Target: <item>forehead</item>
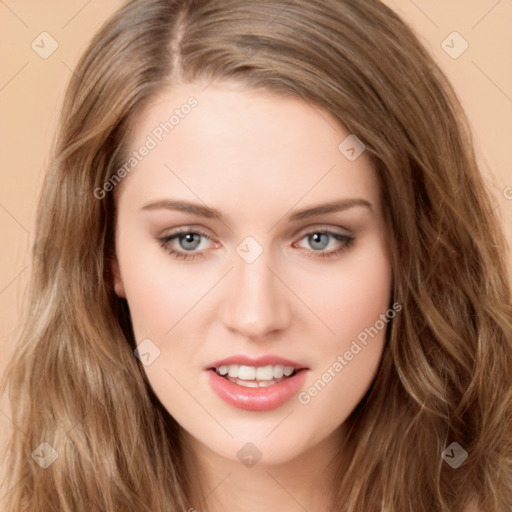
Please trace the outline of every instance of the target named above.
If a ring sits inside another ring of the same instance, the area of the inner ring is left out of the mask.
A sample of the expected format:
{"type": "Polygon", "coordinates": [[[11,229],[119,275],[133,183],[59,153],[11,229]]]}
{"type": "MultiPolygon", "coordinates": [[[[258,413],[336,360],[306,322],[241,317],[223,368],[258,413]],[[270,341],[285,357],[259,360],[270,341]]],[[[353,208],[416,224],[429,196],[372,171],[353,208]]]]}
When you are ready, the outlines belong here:
{"type": "Polygon", "coordinates": [[[238,209],[239,214],[270,211],[273,204],[280,211],[297,203],[306,204],[355,196],[364,197],[378,205],[378,188],[375,174],[365,153],[354,159],[353,147],[357,153],[361,148],[347,129],[321,108],[298,99],[248,89],[233,83],[214,83],[206,87],[202,84],[187,84],[160,94],[138,117],[132,128],[129,153],[137,161],[123,184],[123,194],[145,201],[170,196],[202,201],[219,209],[238,209]]]}

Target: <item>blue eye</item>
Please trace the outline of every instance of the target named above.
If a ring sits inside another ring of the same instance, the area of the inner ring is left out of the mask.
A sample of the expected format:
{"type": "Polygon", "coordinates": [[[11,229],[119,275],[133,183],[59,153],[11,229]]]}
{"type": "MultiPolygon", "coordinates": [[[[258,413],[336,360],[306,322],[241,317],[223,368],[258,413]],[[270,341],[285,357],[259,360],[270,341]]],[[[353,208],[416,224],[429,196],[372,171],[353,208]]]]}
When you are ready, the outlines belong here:
{"type": "Polygon", "coordinates": [[[312,248],[316,256],[324,258],[329,257],[334,257],[349,248],[356,238],[327,230],[319,230],[317,231],[309,232],[302,237],[301,240],[307,239],[308,243],[312,248]],[[325,251],[325,248],[329,246],[330,239],[334,239],[341,245],[336,249],[325,251]]]}
{"type": "MultiPolygon", "coordinates": [[[[160,245],[171,255],[177,259],[190,260],[195,258],[204,256],[204,250],[197,250],[200,246],[203,239],[211,241],[211,238],[205,234],[198,231],[192,231],[182,230],[161,238],[156,238],[160,245]]],[[[350,247],[356,238],[350,236],[328,230],[317,230],[305,234],[300,240],[307,239],[309,244],[312,249],[313,257],[319,257],[323,258],[336,256],[350,247]],[[332,250],[326,251],[325,250],[333,239],[339,244],[338,248],[332,250]]]]}
{"type": "MultiPolygon", "coordinates": [[[[320,232],[309,235],[308,236],[308,241],[312,241],[314,245],[315,244],[319,244],[322,246],[323,244],[328,245],[329,239],[329,235],[325,233],[321,233],[320,232]],[[319,236],[316,235],[321,235],[319,236]]],[[[318,247],[318,246],[314,248],[321,249],[325,249],[325,247],[318,247]]]]}
{"type": "Polygon", "coordinates": [[[178,236],[178,242],[181,247],[186,250],[192,250],[196,249],[200,244],[200,238],[202,235],[198,233],[189,233],[183,234],[178,236]]]}
{"type": "Polygon", "coordinates": [[[196,250],[200,244],[201,240],[201,237],[211,240],[208,236],[200,232],[194,231],[180,231],[171,235],[157,239],[162,247],[170,254],[179,259],[192,259],[197,256],[203,256],[200,252],[196,250]],[[174,247],[173,249],[172,243],[175,239],[180,247],[177,251],[174,247]]]}

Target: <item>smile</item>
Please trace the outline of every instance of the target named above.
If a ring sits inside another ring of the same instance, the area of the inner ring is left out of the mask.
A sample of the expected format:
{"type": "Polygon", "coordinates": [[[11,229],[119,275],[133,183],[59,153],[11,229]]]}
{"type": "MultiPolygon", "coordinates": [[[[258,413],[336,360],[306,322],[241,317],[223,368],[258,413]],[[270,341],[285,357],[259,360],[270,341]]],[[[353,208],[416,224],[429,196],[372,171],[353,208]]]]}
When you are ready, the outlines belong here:
{"type": "Polygon", "coordinates": [[[254,411],[264,411],[274,409],[281,406],[299,391],[304,382],[308,368],[301,364],[285,359],[268,356],[254,360],[246,357],[240,356],[227,359],[213,364],[207,368],[209,376],[209,383],[217,395],[228,404],[239,409],[254,411]]]}
{"type": "Polygon", "coordinates": [[[297,369],[293,366],[275,365],[269,365],[262,367],[235,365],[223,365],[215,369],[217,374],[224,377],[231,382],[242,386],[255,388],[258,387],[267,387],[281,382],[296,373],[297,369]]]}

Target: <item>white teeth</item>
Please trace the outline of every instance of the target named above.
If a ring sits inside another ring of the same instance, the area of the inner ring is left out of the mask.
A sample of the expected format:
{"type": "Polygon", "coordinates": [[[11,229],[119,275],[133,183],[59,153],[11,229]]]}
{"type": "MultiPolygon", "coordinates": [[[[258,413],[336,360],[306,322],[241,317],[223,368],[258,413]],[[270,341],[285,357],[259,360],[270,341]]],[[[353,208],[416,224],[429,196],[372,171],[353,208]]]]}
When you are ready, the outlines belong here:
{"type": "Polygon", "coordinates": [[[243,383],[242,385],[246,387],[256,388],[259,387],[257,382],[253,380],[249,380],[243,381],[239,379],[237,379],[237,383],[241,382],[243,383]]]}
{"type": "Polygon", "coordinates": [[[255,367],[245,366],[240,366],[238,369],[238,377],[239,379],[248,380],[254,380],[256,375],[256,369],[255,367]]]}
{"type": "Polygon", "coordinates": [[[254,382],[256,386],[249,385],[249,387],[257,387],[259,382],[264,384],[269,383],[273,383],[273,379],[281,379],[283,376],[288,377],[295,371],[295,368],[291,366],[277,365],[269,365],[262,367],[257,367],[241,365],[221,365],[216,370],[217,373],[222,376],[227,376],[235,380],[239,379],[250,383],[254,382]]]}
{"type": "Polygon", "coordinates": [[[273,377],[278,379],[279,378],[283,377],[284,373],[284,366],[280,365],[275,365],[273,371],[273,377]]]}
{"type": "Polygon", "coordinates": [[[256,376],[257,380],[272,380],[274,376],[273,373],[273,368],[270,364],[269,366],[261,367],[257,368],[256,372],[256,376]]]}
{"type": "Polygon", "coordinates": [[[228,378],[229,381],[244,387],[256,388],[261,387],[267,387],[276,384],[280,382],[285,379],[271,380],[264,380],[260,381],[254,380],[244,380],[238,379],[228,378]]]}
{"type": "Polygon", "coordinates": [[[293,373],[294,369],[293,367],[289,366],[285,366],[284,369],[284,374],[285,376],[289,376],[293,373]]]}

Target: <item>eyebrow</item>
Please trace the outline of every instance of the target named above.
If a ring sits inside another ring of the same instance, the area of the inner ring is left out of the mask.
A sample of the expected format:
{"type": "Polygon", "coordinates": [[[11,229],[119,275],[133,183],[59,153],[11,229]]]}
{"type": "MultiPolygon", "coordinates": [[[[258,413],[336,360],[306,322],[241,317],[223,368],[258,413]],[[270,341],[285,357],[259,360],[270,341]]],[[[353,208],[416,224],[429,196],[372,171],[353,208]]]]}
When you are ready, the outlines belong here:
{"type": "MultiPolygon", "coordinates": [[[[373,205],[367,200],[360,198],[347,198],[306,208],[293,213],[288,219],[289,222],[301,220],[323,214],[342,211],[358,206],[367,208],[373,212],[373,205]]],[[[197,203],[172,199],[162,199],[147,203],[140,210],[149,210],[164,209],[184,212],[211,219],[215,219],[223,221],[223,216],[218,210],[201,205],[197,203]]]]}

